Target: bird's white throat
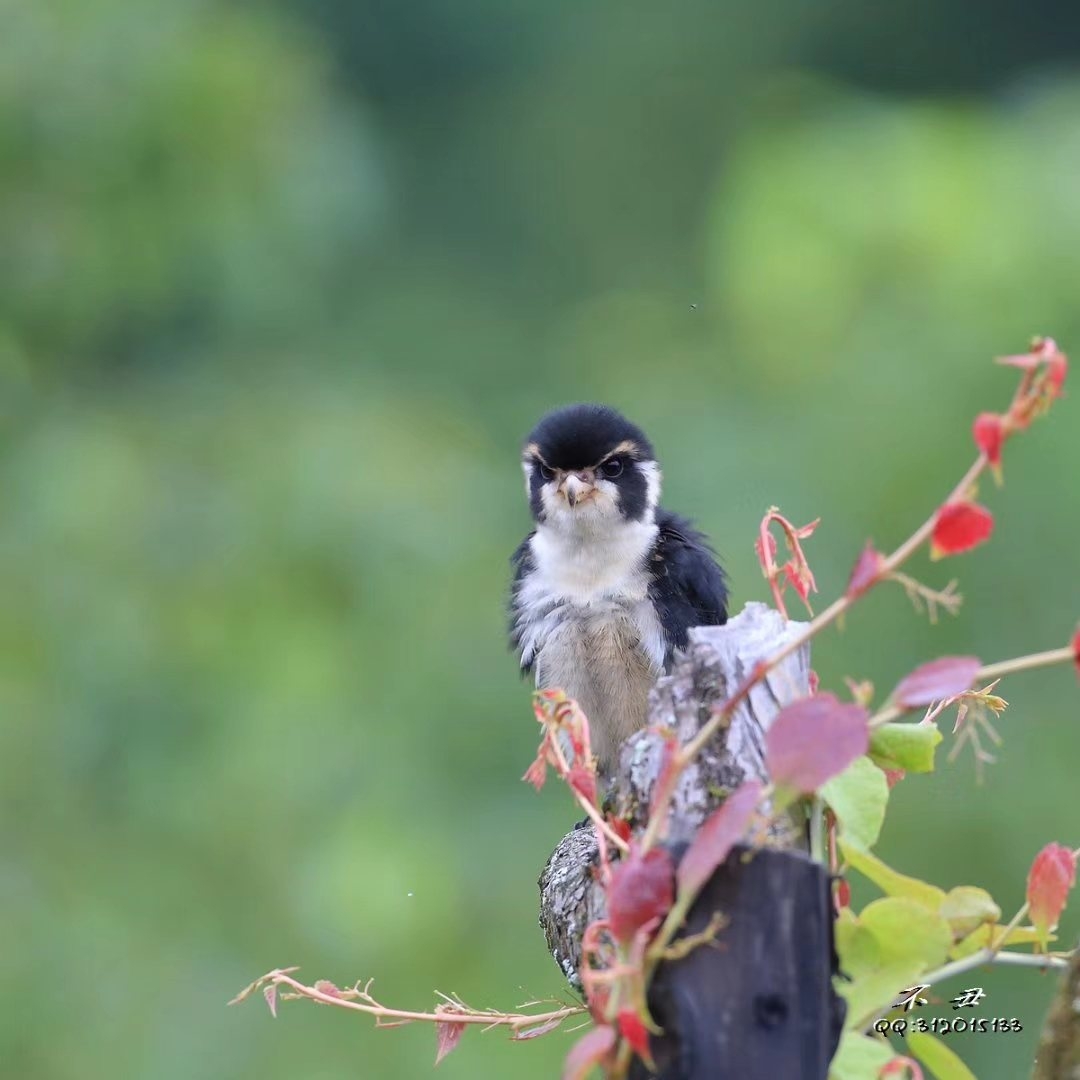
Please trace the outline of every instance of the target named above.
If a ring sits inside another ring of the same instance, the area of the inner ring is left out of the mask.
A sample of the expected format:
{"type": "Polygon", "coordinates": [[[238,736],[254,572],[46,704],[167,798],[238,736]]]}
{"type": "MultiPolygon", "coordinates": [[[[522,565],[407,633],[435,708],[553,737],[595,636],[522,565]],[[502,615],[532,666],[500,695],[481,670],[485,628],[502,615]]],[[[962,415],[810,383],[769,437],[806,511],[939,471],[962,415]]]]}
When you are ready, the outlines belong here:
{"type": "Polygon", "coordinates": [[[563,516],[538,526],[531,543],[539,591],[573,602],[586,603],[601,599],[639,599],[644,597],[647,586],[646,559],[655,542],[658,529],[650,514],[645,521],[628,521],[622,518],[569,521],[563,516]]]}

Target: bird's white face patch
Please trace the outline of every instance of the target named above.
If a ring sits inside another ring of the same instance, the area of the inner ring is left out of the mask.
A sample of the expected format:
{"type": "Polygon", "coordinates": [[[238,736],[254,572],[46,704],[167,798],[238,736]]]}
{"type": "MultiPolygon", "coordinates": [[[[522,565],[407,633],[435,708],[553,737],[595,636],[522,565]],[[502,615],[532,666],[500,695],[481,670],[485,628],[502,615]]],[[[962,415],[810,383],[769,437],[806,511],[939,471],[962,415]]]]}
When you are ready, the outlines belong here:
{"type": "MultiPolygon", "coordinates": [[[[559,531],[595,533],[616,522],[622,517],[619,486],[593,469],[571,471],[551,470],[554,475],[544,482],[540,490],[540,500],[546,523],[559,531]]],[[[644,477],[646,484],[646,505],[643,520],[650,523],[659,502],[662,475],[656,460],[634,461],[631,466],[644,477]]],[[[522,463],[526,495],[531,498],[531,482],[537,459],[527,456],[522,463]]]]}
{"type": "Polygon", "coordinates": [[[557,472],[555,479],[546,482],[541,490],[541,500],[545,516],[545,523],[561,530],[577,531],[581,530],[592,531],[603,527],[605,522],[614,522],[621,517],[616,486],[608,480],[597,477],[590,483],[582,482],[576,474],[565,475],[557,472]]]}

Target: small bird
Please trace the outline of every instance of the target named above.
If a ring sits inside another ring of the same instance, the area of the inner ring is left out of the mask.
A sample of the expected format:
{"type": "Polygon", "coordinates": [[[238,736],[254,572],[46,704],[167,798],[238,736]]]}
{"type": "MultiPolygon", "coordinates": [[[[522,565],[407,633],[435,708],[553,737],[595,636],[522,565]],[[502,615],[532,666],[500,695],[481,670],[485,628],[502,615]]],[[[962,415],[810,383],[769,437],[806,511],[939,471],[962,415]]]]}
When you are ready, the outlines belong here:
{"type": "Polygon", "coordinates": [[[612,408],[599,404],[574,404],[544,415],[524,444],[521,460],[534,528],[512,555],[511,640],[524,674],[534,672],[538,689],[560,688],[579,703],[589,721],[592,747],[601,775],[613,774],[621,741],[646,723],[647,693],[657,677],[671,667],[675,651],[686,646],[688,628],[726,622],[726,578],[704,536],[686,520],[659,507],[661,471],[645,433],[612,408]]]}

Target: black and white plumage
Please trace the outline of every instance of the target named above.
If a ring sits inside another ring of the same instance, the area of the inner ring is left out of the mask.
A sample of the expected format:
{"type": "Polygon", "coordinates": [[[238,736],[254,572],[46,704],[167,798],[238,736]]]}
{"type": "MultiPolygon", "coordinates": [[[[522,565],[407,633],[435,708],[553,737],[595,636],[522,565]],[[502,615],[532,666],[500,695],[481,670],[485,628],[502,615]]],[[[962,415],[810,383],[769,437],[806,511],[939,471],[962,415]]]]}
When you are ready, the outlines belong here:
{"type": "Polygon", "coordinates": [[[612,771],[620,742],[645,724],[647,692],[658,675],[669,669],[676,649],[686,646],[688,628],[726,622],[726,579],[703,535],[686,520],[659,507],[661,473],[649,441],[640,429],[607,406],[582,404],[565,407],[544,416],[526,441],[521,458],[534,528],[512,556],[511,639],[524,673],[534,672],[538,688],[560,688],[578,701],[589,719],[592,744],[602,772],[612,771]]]}

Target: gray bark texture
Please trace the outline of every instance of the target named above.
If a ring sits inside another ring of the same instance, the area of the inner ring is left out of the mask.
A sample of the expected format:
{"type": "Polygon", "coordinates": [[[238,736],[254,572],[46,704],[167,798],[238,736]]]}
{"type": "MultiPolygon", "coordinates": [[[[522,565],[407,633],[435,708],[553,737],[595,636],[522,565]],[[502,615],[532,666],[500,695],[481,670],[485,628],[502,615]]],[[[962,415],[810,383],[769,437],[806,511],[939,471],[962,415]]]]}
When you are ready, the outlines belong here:
{"type": "MultiPolygon", "coordinates": [[[[760,603],[750,603],[724,626],[691,629],[688,647],[669,675],[660,678],[649,696],[649,726],[631,736],[623,744],[610,798],[615,814],[628,820],[636,833],[644,823],[663,759],[664,731],[673,731],[681,743],[689,741],[756,666],[804,629],[804,624],[788,622],[777,612],[760,603]]],[[[688,841],[707,816],[747,778],[768,781],[764,761],[764,735],[780,708],[809,692],[809,645],[794,652],[759,684],[681,777],[673,800],[668,843],[688,841]]],[[[575,829],[559,843],[540,876],[540,922],[553,956],[572,985],[579,988],[580,944],[585,927],[606,915],[605,898],[593,877],[599,856],[592,826],[575,829]]],[[[805,850],[807,833],[804,810],[797,806],[771,829],[770,846],[790,850],[805,850]]]]}

